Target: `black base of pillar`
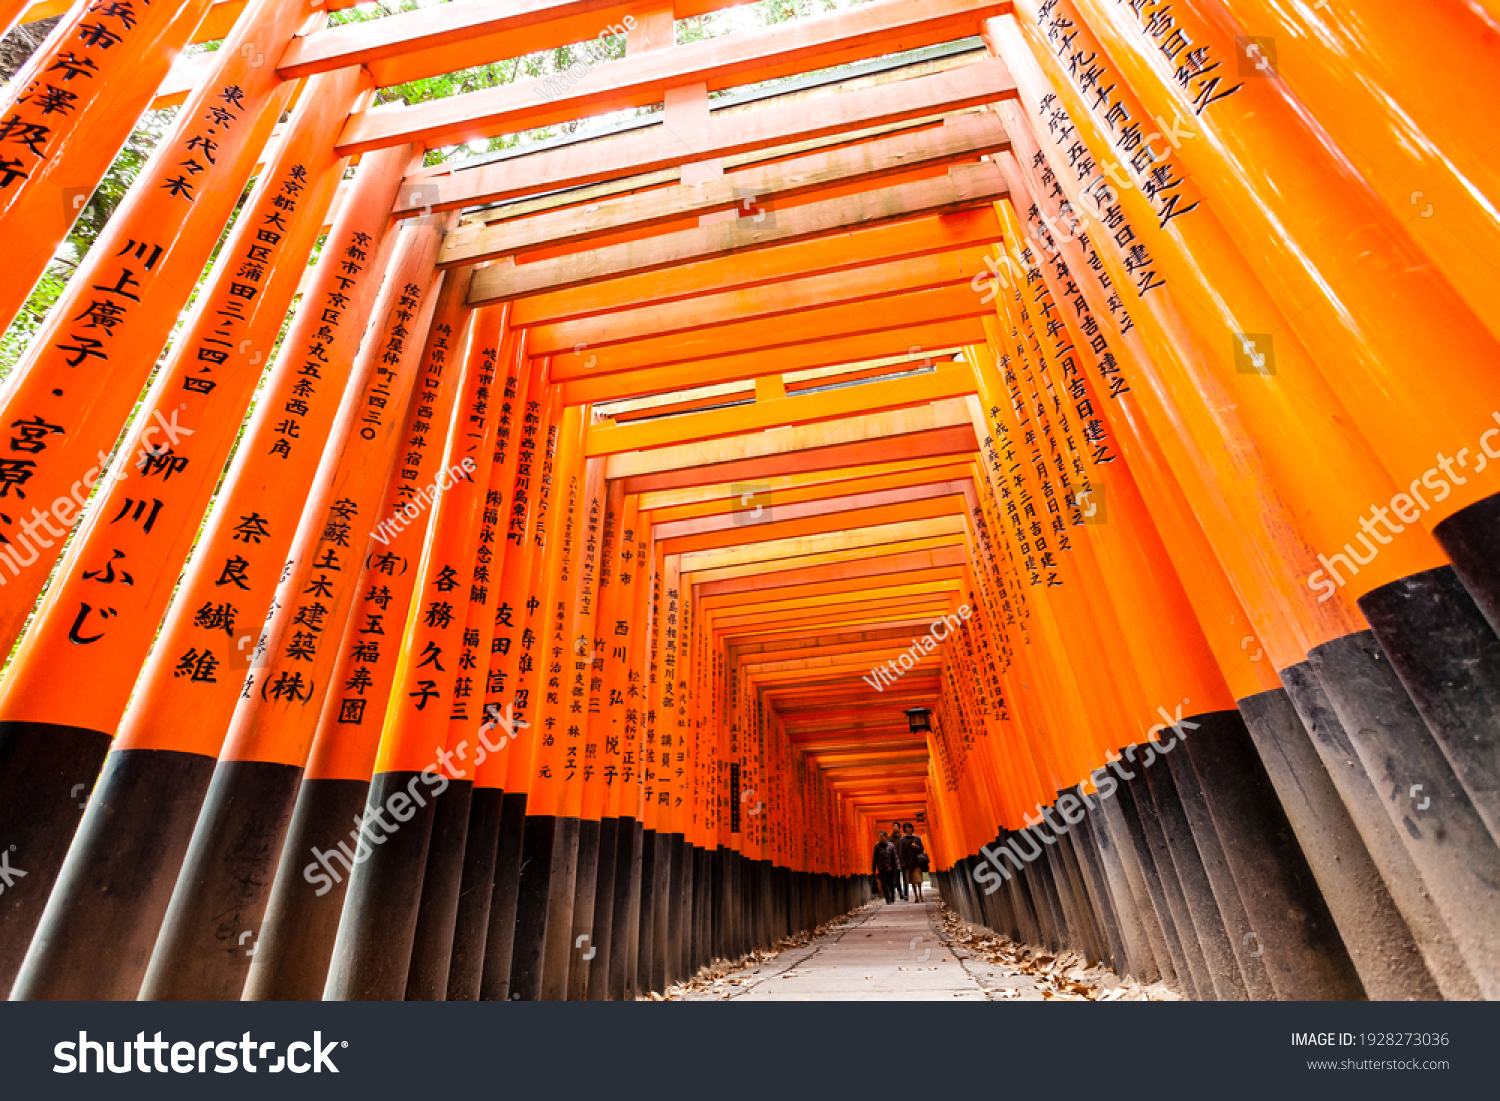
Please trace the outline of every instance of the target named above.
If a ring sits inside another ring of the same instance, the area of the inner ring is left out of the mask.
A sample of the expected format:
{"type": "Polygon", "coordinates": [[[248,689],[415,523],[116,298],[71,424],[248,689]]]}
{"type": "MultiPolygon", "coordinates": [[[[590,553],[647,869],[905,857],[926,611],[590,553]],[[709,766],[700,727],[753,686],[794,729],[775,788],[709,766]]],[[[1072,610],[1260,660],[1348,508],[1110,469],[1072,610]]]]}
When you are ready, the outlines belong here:
{"type": "Polygon", "coordinates": [[[572,958],[582,950],[575,946],[576,936],[573,932],[572,916],[576,886],[581,822],[578,818],[558,817],[551,854],[550,876],[541,997],[549,1001],[563,1001],[568,999],[569,977],[572,958]]]}
{"type": "Polygon", "coordinates": [[[1242,718],[1237,710],[1192,716],[1197,725],[1185,742],[1237,884],[1272,984],[1281,1000],[1356,1000],[1364,997],[1363,988],[1242,718]]]}
{"type": "Polygon", "coordinates": [[[640,931],[642,920],[642,890],[644,847],[644,832],[640,822],[630,818],[621,818],[619,823],[616,859],[613,929],[613,946],[609,969],[608,998],[612,1000],[633,1000],[639,992],[640,931]]]}
{"type": "Polygon", "coordinates": [[[1364,595],[1357,601],[1383,651],[1494,839],[1500,839],[1500,702],[1500,639],[1451,567],[1444,566],[1391,582],[1364,595]]]}
{"type": "MultiPolygon", "coordinates": [[[[138,993],[215,767],[216,759],[198,754],[151,750],[124,750],[110,753],[55,883],[10,995],[13,1000],[133,1000],[138,993]]],[[[25,917],[7,913],[17,932],[24,926],[25,917]]],[[[17,880],[4,895],[24,889],[25,880],[17,880]]],[[[38,872],[16,860],[15,864],[32,875],[38,872]]]]}
{"type": "Polygon", "coordinates": [[[1495,494],[1460,510],[1436,525],[1433,534],[1450,558],[1457,573],[1476,604],[1481,608],[1493,630],[1500,635],[1500,494],[1495,494]]]}
{"type": "Polygon", "coordinates": [[[1493,917],[1500,909],[1500,851],[1445,755],[1393,671],[1373,633],[1365,631],[1312,648],[1308,658],[1403,844],[1421,874],[1423,883],[1452,935],[1452,939],[1485,998],[1500,998],[1500,925],[1493,917]]]}
{"type": "Polygon", "coordinates": [[[642,828],[642,859],[637,934],[637,994],[653,991],[659,992],[664,988],[657,984],[655,946],[657,884],[656,871],[658,863],[659,837],[656,831],[642,828]]]}
{"type": "Polygon", "coordinates": [[[487,935],[494,893],[504,794],[499,788],[475,788],[472,794],[447,987],[446,1001],[477,1001],[481,995],[487,935]]]}
{"type": "Polygon", "coordinates": [[[350,878],[359,850],[357,823],[366,809],[370,786],[365,780],[304,779],[301,785],[267,906],[261,932],[242,993],[243,1000],[318,1000],[322,999],[350,878]]]}
{"type": "MultiPolygon", "coordinates": [[[[370,853],[366,860],[356,866],[350,882],[325,989],[325,1000],[401,1000],[405,996],[428,856],[441,802],[456,787],[469,787],[468,782],[450,782],[434,773],[398,771],[376,774],[371,781],[361,839],[370,853]],[[438,777],[441,783],[429,786],[428,777],[438,777]]],[[[467,792],[458,796],[466,811],[467,792]]]]}
{"type": "Polygon", "coordinates": [[[1310,724],[1338,724],[1310,664],[1303,662],[1282,672],[1287,689],[1260,693],[1240,701],[1241,711],[1342,937],[1369,997],[1376,1000],[1434,999],[1441,996],[1412,935],[1308,732],[1310,724]]]}
{"type": "Polygon", "coordinates": [[[300,784],[301,767],[262,761],[220,761],[216,766],[139,995],[142,1000],[239,1000],[251,960],[250,952],[261,930],[261,921],[300,784]]]}
{"type": "Polygon", "coordinates": [[[7,868],[15,870],[0,899],[0,991],[9,991],[20,968],[74,836],[85,805],[109,750],[111,735],[102,732],[69,726],[23,722],[0,722],[0,847],[7,868]]]}
{"type": "Polygon", "coordinates": [[[422,882],[421,899],[412,944],[404,998],[411,1001],[446,1000],[460,896],[462,887],[473,792],[472,781],[453,781],[435,803],[435,814],[422,882]]]}
{"type": "Polygon", "coordinates": [[[570,1001],[588,1001],[588,991],[593,965],[598,962],[600,933],[595,916],[602,826],[598,820],[579,820],[577,857],[572,903],[568,974],[566,998],[570,1001]]]}
{"type": "Polygon", "coordinates": [[[615,912],[614,899],[617,864],[617,850],[620,834],[620,818],[604,818],[599,824],[598,856],[593,901],[593,931],[590,942],[596,953],[589,963],[587,988],[583,995],[587,1000],[598,1001],[607,1000],[612,956],[615,944],[614,937],[615,912]]]}
{"type": "Polygon", "coordinates": [[[520,892],[519,886],[524,858],[524,839],[527,822],[526,809],[528,797],[526,792],[505,792],[501,801],[499,836],[496,849],[494,884],[484,948],[480,999],[506,1001],[512,999],[511,981],[520,892]]]}
{"type": "Polygon", "coordinates": [[[510,992],[511,1000],[532,1001],[541,1000],[553,852],[556,842],[557,820],[554,816],[531,816],[526,818],[522,842],[522,850],[517,887],[517,903],[511,969],[510,992]]]}

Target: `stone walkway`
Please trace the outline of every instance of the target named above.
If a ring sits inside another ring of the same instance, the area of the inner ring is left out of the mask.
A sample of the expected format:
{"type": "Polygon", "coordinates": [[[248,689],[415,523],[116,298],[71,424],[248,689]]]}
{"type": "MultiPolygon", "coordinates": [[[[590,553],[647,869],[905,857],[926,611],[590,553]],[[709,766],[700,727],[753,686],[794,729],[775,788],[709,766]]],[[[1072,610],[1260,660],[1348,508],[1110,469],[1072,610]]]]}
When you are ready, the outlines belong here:
{"type": "Polygon", "coordinates": [[[933,891],[922,904],[898,900],[890,906],[878,899],[855,912],[849,919],[804,946],[788,949],[761,963],[732,971],[717,979],[701,980],[673,993],[685,1000],[813,1001],[874,1000],[1042,1000],[1042,987],[1030,976],[990,963],[952,943],[944,933],[933,891]]]}

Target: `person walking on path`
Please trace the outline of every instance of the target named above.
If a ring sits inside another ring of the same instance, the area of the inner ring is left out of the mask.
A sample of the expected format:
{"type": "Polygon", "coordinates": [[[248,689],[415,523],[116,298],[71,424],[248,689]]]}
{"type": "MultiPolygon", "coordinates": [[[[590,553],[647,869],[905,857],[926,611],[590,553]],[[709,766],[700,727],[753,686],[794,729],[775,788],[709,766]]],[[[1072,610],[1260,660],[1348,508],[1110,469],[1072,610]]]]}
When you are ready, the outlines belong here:
{"type": "Polygon", "coordinates": [[[912,823],[908,822],[904,824],[899,846],[899,858],[906,880],[910,887],[914,901],[921,903],[924,866],[929,860],[925,852],[925,848],[920,838],[914,831],[912,823]]]}
{"type": "Polygon", "coordinates": [[[908,899],[908,880],[904,873],[904,866],[901,859],[901,844],[903,836],[902,823],[898,821],[893,823],[893,828],[890,835],[890,840],[896,852],[896,867],[894,875],[894,888],[904,901],[908,899]]]}
{"type": "Polygon", "coordinates": [[[895,846],[889,839],[887,833],[882,831],[873,852],[873,869],[879,880],[882,894],[887,904],[893,904],[895,897],[894,883],[898,860],[895,846]]]}

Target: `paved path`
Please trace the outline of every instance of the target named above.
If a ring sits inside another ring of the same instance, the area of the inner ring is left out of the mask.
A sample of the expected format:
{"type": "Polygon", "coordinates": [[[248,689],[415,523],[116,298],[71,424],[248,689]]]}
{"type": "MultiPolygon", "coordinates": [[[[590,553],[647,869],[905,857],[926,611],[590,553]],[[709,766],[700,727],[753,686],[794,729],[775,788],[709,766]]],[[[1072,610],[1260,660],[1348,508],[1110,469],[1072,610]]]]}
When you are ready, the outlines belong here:
{"type": "Polygon", "coordinates": [[[764,962],[735,972],[680,995],[686,1000],[817,1001],[856,1000],[988,1000],[995,998],[1042,1000],[1041,988],[1028,976],[989,963],[946,941],[932,891],[925,903],[898,901],[888,906],[880,899],[866,905],[841,925],[803,947],[789,949],[764,962]]]}

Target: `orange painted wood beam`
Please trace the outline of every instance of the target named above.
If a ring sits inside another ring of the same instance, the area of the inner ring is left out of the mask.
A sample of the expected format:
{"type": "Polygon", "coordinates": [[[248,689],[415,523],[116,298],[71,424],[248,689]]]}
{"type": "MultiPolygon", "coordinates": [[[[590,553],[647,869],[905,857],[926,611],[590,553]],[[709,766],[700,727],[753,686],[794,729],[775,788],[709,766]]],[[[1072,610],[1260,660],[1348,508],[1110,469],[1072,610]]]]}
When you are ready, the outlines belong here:
{"type": "Polygon", "coordinates": [[[934,424],[911,432],[880,438],[847,441],[812,450],[789,450],[783,453],[726,457],[712,466],[663,465],[655,469],[622,470],[614,476],[626,478],[626,493],[729,481],[753,483],[758,479],[783,475],[799,470],[843,468],[877,460],[974,454],[978,443],[971,425],[934,424]]]}
{"type": "MultiPolygon", "coordinates": [[[[659,510],[652,514],[653,523],[664,524],[710,516],[735,515],[753,510],[756,505],[773,511],[778,507],[826,499],[852,493],[867,493],[949,481],[972,477],[969,463],[950,463],[936,466],[924,465],[915,469],[848,481],[832,481],[775,491],[757,488],[747,496],[744,490],[740,497],[728,497],[697,504],[659,510]]],[[[742,587],[756,587],[756,582],[749,582],[742,587]]]]}
{"type": "Polygon", "coordinates": [[[925,481],[912,485],[868,491],[853,487],[843,493],[816,500],[790,504],[746,516],[727,513],[657,524],[652,531],[658,541],[714,532],[748,533],[767,525],[810,517],[846,514],[922,500],[930,500],[951,495],[968,495],[972,490],[972,483],[966,479],[958,481],[925,481]]]}
{"type": "Polygon", "coordinates": [[[696,584],[702,589],[711,584],[726,580],[750,579],[770,573],[784,572],[790,569],[815,568],[822,565],[874,559],[901,554],[923,552],[931,550],[948,551],[959,548],[960,553],[967,555],[967,534],[962,531],[953,534],[937,535],[888,544],[873,552],[866,548],[850,548],[805,556],[794,566],[777,562],[755,562],[712,570],[691,571],[684,575],[684,584],[696,584]]]}
{"type": "MultiPolygon", "coordinates": [[[[953,460],[938,457],[904,462],[867,464],[862,466],[815,471],[768,479],[755,488],[758,493],[777,494],[787,491],[816,488],[841,482],[880,478],[952,464],[953,460]]],[[[746,504],[740,500],[746,486],[724,482],[682,489],[639,494],[637,502],[638,511],[654,520],[683,518],[673,513],[679,509],[730,507],[746,504]]]]}
{"type": "Polygon", "coordinates": [[[780,689],[766,694],[767,701],[794,720],[798,713],[822,710],[830,706],[858,706],[867,712],[870,699],[906,698],[925,696],[938,684],[937,674],[924,672],[901,680],[893,687],[883,692],[876,691],[863,681],[845,681],[841,687],[827,692],[810,689],[780,689]]]}
{"type": "Polygon", "coordinates": [[[661,127],[603,142],[588,142],[470,167],[448,164],[418,170],[407,177],[408,186],[393,213],[407,217],[433,211],[476,206],[543,191],[551,192],[649,172],[675,171],[684,161],[738,155],[987,104],[1015,96],[1015,84],[999,59],[989,58],[950,70],[860,90],[820,96],[818,111],[808,111],[806,99],[711,117],[702,131],[680,136],[661,127]]]}
{"type": "Polygon", "coordinates": [[[632,227],[647,228],[689,217],[753,207],[758,224],[775,216],[764,209],[782,200],[843,185],[861,185],[922,167],[967,162],[1010,147],[1005,127],[997,114],[985,111],[950,118],[944,126],[915,131],[736,171],[698,184],[663,187],[621,197],[490,224],[462,226],[449,233],[440,252],[440,264],[472,263],[556,245],[576,245],[632,227]]]}
{"type": "Polygon", "coordinates": [[[533,356],[571,352],[583,345],[596,361],[590,373],[608,369],[610,357],[607,348],[620,342],[658,338],[756,319],[777,317],[842,303],[854,303],[917,290],[960,285],[967,287],[976,275],[987,272],[983,262],[989,248],[978,246],[953,252],[914,257],[747,288],[533,327],[530,345],[533,356]]]}
{"type": "Polygon", "coordinates": [[[739,254],[922,215],[980,207],[1008,195],[1008,186],[998,166],[991,162],[951,166],[945,176],[793,207],[761,223],[752,217],[716,222],[696,228],[527,264],[517,264],[508,258],[476,272],[470,288],[469,303],[475,306],[558,290],[625,273],[645,273],[724,255],[739,254]]]}
{"type": "Polygon", "coordinates": [[[837,645],[847,642],[870,642],[878,640],[905,637],[902,628],[883,626],[864,630],[824,632],[812,637],[758,641],[752,640],[739,640],[726,647],[725,657],[731,664],[741,659],[761,655],[781,653],[800,648],[823,645],[837,645]]]}
{"type": "Polygon", "coordinates": [[[961,319],[982,318],[988,308],[966,283],[953,284],[899,293],[862,301],[835,303],[780,316],[733,322],[678,335],[631,341],[602,348],[597,352],[587,348],[581,363],[574,354],[555,357],[551,367],[558,381],[619,371],[637,371],[684,362],[700,362],[728,355],[741,356],[765,349],[789,348],[805,342],[816,342],[961,319]]]}
{"type": "MultiPolygon", "coordinates": [[[[829,595],[875,591],[868,577],[853,577],[808,582],[772,589],[722,594],[710,597],[700,597],[700,607],[704,613],[741,611],[829,595]]],[[[879,591],[886,591],[895,584],[904,590],[914,586],[926,585],[938,592],[940,583],[964,579],[967,566],[960,565],[894,572],[884,575],[887,584],[879,586],[879,591]]],[[[826,639],[819,640],[819,645],[835,651],[847,643],[826,639]]],[[[871,639],[854,637],[846,645],[866,647],[871,639]]],[[[891,636],[883,636],[883,632],[868,632],[882,645],[887,645],[891,636]]],[[[741,658],[747,657],[746,651],[740,649],[741,658]]],[[[775,653],[774,648],[760,653],[775,653]]]]}
{"type": "Polygon", "coordinates": [[[965,527],[965,517],[945,516],[936,519],[874,525],[854,530],[843,529],[818,535],[751,543],[695,552],[685,556],[682,561],[687,571],[707,565],[733,564],[752,561],[773,561],[784,566],[794,564],[797,559],[835,549],[861,547],[875,551],[885,545],[910,539],[915,535],[946,533],[965,527]]]}
{"type": "MultiPolygon", "coordinates": [[[[792,426],[771,429],[752,435],[739,435],[611,456],[607,463],[607,478],[624,478],[665,471],[690,469],[699,471],[705,481],[741,480],[731,475],[728,479],[720,476],[725,471],[707,469],[749,459],[757,459],[802,452],[824,452],[823,456],[813,457],[800,469],[853,465],[834,452],[842,444],[879,440],[894,444],[899,437],[938,429],[968,427],[972,436],[973,429],[965,399],[949,399],[914,408],[849,417],[821,426],[792,426]]],[[[626,484],[626,494],[642,488],[626,484]]]]}
{"type": "Polygon", "coordinates": [[[659,543],[667,554],[680,554],[836,532],[852,532],[861,528],[883,526],[966,514],[967,504],[962,494],[948,494],[939,497],[786,520],[781,520],[723,531],[713,531],[664,540],[659,543]]]}
{"type": "Polygon", "coordinates": [[[819,239],[792,243],[738,255],[714,258],[646,274],[603,278],[590,284],[519,300],[512,307],[516,326],[526,327],[636,308],[646,303],[658,304],[732,290],[784,282],[805,276],[862,268],[872,264],[946,252],[1000,241],[1002,234],[993,206],[941,215],[931,215],[819,239]]]}
{"type": "Polygon", "coordinates": [[[983,20],[1009,10],[1010,3],[991,0],[886,0],[817,17],[665,49],[646,51],[594,66],[547,98],[532,85],[508,85],[411,106],[391,113],[364,112],[351,116],[337,147],[343,155],[412,142],[431,148],[542,127],[620,110],[662,103],[667,89],[701,82],[710,92],[949,41],[977,33],[983,20]]]}
{"type": "MultiPolygon", "coordinates": [[[[852,593],[871,590],[874,583],[869,576],[812,581],[770,589],[702,597],[704,612],[712,611],[716,616],[736,614],[768,607],[807,596],[852,593]]],[[[931,593],[953,591],[940,589],[939,582],[966,581],[966,563],[901,571],[881,575],[887,586],[928,585],[931,593]]],[[[836,647],[843,638],[862,643],[872,638],[910,638],[908,628],[882,625],[835,634],[825,631],[816,640],[818,645],[836,647]]],[[[736,651],[741,657],[759,653],[772,653],[785,647],[807,645],[807,639],[759,640],[744,639],[737,644],[736,651]]]]}
{"type": "Polygon", "coordinates": [[[889,629],[909,630],[922,627],[930,621],[908,611],[894,618],[888,615],[869,617],[868,622],[852,621],[845,623],[810,622],[801,626],[787,626],[773,622],[760,631],[741,632],[731,638],[727,635],[723,637],[726,645],[738,646],[742,643],[753,643],[771,641],[791,641],[801,638],[823,635],[842,629],[889,629]]]}
{"type": "Polygon", "coordinates": [[[941,613],[949,607],[951,601],[945,595],[921,594],[911,597],[890,600],[887,608],[873,611],[856,600],[821,610],[789,615],[778,612],[761,611],[736,615],[715,616],[712,628],[719,636],[727,639],[739,635],[762,634],[769,629],[786,629],[800,625],[815,625],[824,630],[830,624],[880,623],[896,617],[911,616],[921,618],[941,613]]]}
{"type": "MultiPolygon", "coordinates": [[[[950,545],[917,552],[873,554],[849,561],[813,564],[797,568],[757,574],[706,584],[698,584],[695,592],[704,599],[725,593],[773,589],[781,586],[844,578],[863,577],[903,570],[933,568],[968,564],[963,546],[950,545]]],[[[686,578],[695,580],[695,575],[687,573],[686,578]]]]}
{"type": "Polygon", "coordinates": [[[590,427],[584,453],[591,458],[769,429],[775,427],[812,424],[965,396],[976,391],[975,375],[966,365],[951,369],[926,373],[885,383],[872,383],[809,395],[775,399],[727,409],[620,426],[601,424],[590,427]]]}
{"type": "MultiPolygon", "coordinates": [[[[965,317],[953,320],[939,321],[852,335],[843,335],[779,348],[773,356],[760,351],[746,351],[641,370],[574,378],[561,383],[563,400],[567,404],[594,403],[757,378],[786,371],[821,368],[928,349],[945,349],[971,342],[975,333],[983,340],[983,318],[965,317]]],[[[580,357],[567,353],[558,360],[576,359],[586,365],[590,351],[581,348],[580,357]]]]}

